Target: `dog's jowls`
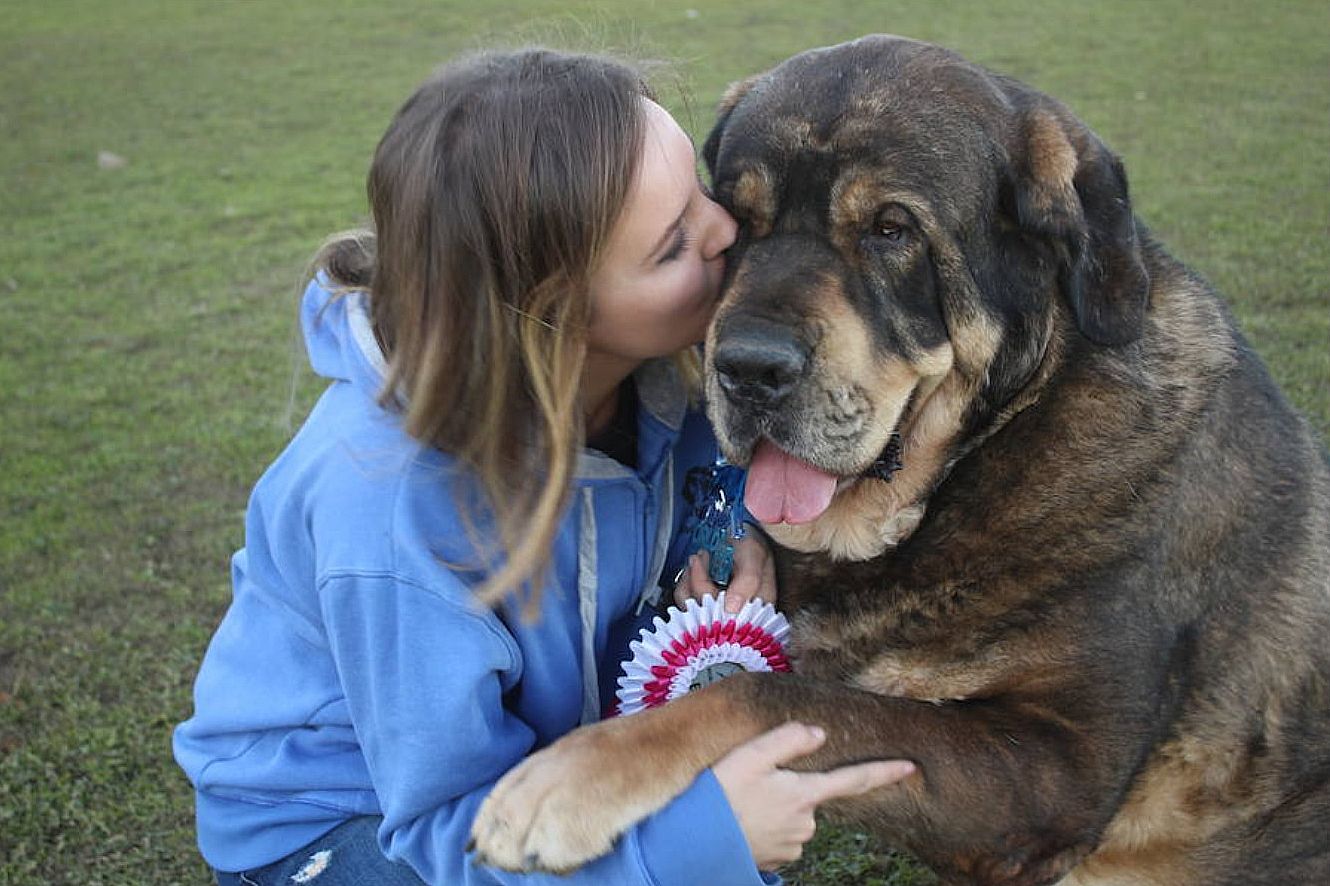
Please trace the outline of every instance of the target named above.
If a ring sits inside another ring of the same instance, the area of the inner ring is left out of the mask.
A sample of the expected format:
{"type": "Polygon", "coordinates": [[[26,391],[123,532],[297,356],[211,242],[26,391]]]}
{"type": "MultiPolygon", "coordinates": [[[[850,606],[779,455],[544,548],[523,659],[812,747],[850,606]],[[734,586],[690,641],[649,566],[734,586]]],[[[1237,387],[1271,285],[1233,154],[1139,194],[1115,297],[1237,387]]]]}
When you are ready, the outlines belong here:
{"type": "Polygon", "coordinates": [[[474,825],[483,858],[509,868],[569,869],[606,850],[616,835],[666,802],[734,745],[788,719],[823,725],[830,739],[802,768],[906,756],[920,765],[911,779],[831,808],[921,857],[948,883],[1176,886],[1330,884],[1330,469],[1322,446],[1286,403],[1210,288],[1164,251],[1133,215],[1121,162],[1059,102],[932,45],[882,36],[802,54],[730,90],[705,149],[719,199],[741,222],[724,297],[707,341],[708,406],[727,456],[749,466],[749,505],[781,545],[781,588],[795,627],[796,675],[736,675],[660,709],[582,729],[524,762],[495,789],[474,825]],[[888,483],[862,474],[899,433],[904,466],[888,483]]]}

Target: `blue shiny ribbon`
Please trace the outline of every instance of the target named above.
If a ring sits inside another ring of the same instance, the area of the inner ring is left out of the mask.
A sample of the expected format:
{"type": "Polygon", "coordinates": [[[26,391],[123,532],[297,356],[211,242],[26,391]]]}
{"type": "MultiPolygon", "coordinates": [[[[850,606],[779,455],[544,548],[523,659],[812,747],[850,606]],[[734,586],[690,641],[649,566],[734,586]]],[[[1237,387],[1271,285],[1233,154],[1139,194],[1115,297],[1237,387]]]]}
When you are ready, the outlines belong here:
{"type": "Polygon", "coordinates": [[[746,511],[743,505],[743,494],[746,472],[721,459],[709,469],[709,487],[704,498],[709,501],[704,515],[693,529],[689,549],[690,555],[704,549],[709,553],[708,575],[712,582],[724,589],[728,584],[733,573],[734,544],[746,535],[745,520],[746,511]]]}

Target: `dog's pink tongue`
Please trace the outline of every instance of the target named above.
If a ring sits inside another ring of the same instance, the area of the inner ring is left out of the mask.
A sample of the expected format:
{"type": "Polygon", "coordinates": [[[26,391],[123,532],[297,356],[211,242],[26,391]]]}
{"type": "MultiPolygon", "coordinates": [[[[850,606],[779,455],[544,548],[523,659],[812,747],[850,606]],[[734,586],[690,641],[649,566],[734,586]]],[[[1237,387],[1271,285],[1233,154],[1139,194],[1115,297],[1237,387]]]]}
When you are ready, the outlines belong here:
{"type": "Polygon", "coordinates": [[[786,453],[767,440],[763,440],[758,446],[749,465],[744,490],[744,502],[749,511],[762,523],[773,524],[782,522],[797,524],[810,522],[822,514],[829,505],[837,486],[837,478],[814,467],[786,453]]]}

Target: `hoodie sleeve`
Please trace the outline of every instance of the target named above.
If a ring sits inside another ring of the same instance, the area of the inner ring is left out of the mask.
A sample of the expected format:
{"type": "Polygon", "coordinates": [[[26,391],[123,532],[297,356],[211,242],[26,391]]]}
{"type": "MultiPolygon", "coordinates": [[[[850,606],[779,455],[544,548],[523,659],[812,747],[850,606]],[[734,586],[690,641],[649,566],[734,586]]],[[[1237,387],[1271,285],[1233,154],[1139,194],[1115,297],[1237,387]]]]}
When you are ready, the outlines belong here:
{"type": "Polygon", "coordinates": [[[332,652],[384,818],[379,839],[389,857],[408,862],[426,882],[456,884],[611,884],[654,886],[725,883],[741,886],[774,882],[760,875],[720,786],[708,769],[682,796],[626,834],[611,853],[569,876],[517,875],[474,865],[464,850],[477,809],[499,778],[532,751],[537,738],[531,727],[504,707],[503,694],[518,683],[521,666],[516,645],[497,618],[394,576],[357,574],[329,577],[321,588],[321,604],[332,652]]]}

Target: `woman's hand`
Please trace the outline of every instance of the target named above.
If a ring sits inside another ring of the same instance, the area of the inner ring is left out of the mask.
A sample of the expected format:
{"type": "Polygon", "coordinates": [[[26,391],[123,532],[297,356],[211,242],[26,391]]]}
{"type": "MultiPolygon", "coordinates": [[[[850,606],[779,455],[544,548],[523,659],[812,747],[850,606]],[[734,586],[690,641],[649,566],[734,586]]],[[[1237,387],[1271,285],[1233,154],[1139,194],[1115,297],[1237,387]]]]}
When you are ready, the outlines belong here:
{"type": "MultiPolygon", "coordinates": [[[[745,535],[734,543],[734,558],[731,579],[726,591],[726,612],[737,613],[751,598],[760,597],[764,602],[775,604],[777,597],[774,558],[766,542],[758,532],[750,528],[745,535]]],[[[699,600],[706,594],[716,595],[721,590],[709,579],[709,552],[704,549],[692,555],[674,589],[674,602],[682,608],[689,597],[699,600]]]]}
{"type": "Polygon", "coordinates": [[[915,766],[907,760],[875,761],[848,766],[826,772],[799,772],[778,768],[781,764],[816,750],[826,740],[822,729],[797,723],[787,723],[740,745],[715,764],[713,771],[723,789],[760,870],[769,870],[800,859],[804,844],[813,837],[816,828],[814,813],[819,804],[835,798],[856,795],[900,781],[914,772],[915,766]]]}

